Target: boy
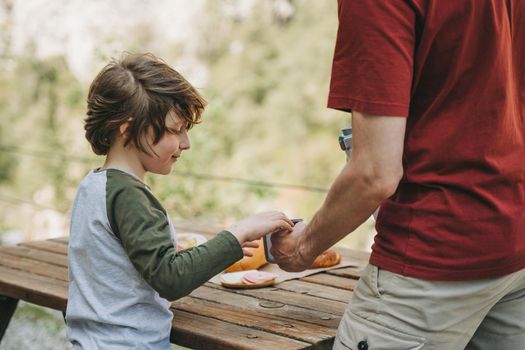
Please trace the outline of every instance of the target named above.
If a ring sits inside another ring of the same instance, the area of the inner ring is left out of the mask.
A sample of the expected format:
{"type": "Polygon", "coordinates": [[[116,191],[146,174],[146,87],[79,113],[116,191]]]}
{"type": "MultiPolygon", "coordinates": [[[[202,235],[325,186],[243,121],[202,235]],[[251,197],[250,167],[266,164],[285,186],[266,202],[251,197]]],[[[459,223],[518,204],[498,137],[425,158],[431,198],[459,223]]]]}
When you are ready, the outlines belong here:
{"type": "Polygon", "coordinates": [[[199,94],[179,73],[151,54],[139,55],[128,55],[107,65],[94,80],[89,90],[87,117],[85,121],[86,136],[95,154],[107,156],[103,167],[90,172],[81,183],[73,206],[69,245],[69,299],[66,316],[68,337],[75,349],[170,349],[169,337],[172,319],[169,301],[184,296],[233,263],[243,257],[243,247],[254,246],[251,242],[274,230],[291,230],[293,223],[281,212],[269,212],[255,215],[231,226],[203,245],[177,253],[175,247],[175,231],[166,212],[144,183],[145,172],[167,175],[182,152],[190,148],[188,130],[199,121],[206,102],[199,94]]]}

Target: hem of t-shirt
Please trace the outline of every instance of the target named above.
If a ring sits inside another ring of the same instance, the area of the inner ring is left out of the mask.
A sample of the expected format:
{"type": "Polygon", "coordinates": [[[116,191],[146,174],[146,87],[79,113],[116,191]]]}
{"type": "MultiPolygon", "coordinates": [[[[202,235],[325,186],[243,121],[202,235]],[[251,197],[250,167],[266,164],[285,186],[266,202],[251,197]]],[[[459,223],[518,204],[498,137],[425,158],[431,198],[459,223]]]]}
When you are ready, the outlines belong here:
{"type": "Polygon", "coordinates": [[[506,265],[499,265],[491,268],[471,269],[450,269],[407,264],[407,263],[396,259],[378,255],[377,253],[372,253],[369,263],[382,269],[405,276],[427,280],[442,281],[456,281],[477,280],[501,277],[518,271],[525,268],[525,258],[506,265]]]}
{"type": "Polygon", "coordinates": [[[224,231],[219,232],[216,237],[222,241],[224,241],[224,244],[229,247],[231,252],[231,256],[235,258],[237,260],[241,259],[244,255],[240,243],[236,237],[230,232],[226,230],[222,230],[224,231]]]}
{"type": "Polygon", "coordinates": [[[329,108],[347,111],[355,110],[360,112],[377,115],[388,116],[401,116],[405,117],[408,116],[409,109],[409,105],[405,104],[388,103],[371,101],[364,101],[349,97],[337,96],[329,96],[327,106],[329,108]]]}

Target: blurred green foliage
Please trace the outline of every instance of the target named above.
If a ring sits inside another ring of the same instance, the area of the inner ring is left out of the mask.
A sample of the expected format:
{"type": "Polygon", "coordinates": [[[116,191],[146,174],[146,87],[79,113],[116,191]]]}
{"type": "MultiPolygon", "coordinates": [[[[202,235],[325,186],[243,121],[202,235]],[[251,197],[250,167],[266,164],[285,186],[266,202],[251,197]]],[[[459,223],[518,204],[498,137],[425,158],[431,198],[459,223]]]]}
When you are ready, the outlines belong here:
{"type": "MultiPolygon", "coordinates": [[[[294,12],[290,17],[280,17],[270,1],[255,2],[255,7],[248,17],[225,16],[218,1],[209,1],[194,29],[199,33],[197,56],[208,68],[208,81],[205,86],[198,86],[209,102],[202,125],[197,125],[190,133],[193,148],[177,163],[171,176],[150,175],[147,179],[153,190],[175,219],[206,219],[212,221],[229,221],[259,210],[273,208],[293,211],[292,215],[308,218],[322,202],[325,193],[256,186],[224,181],[213,181],[196,177],[192,173],[314,186],[327,188],[345,162],[336,142],[339,129],[347,123],[348,115],[326,109],[326,105],[332,57],[337,25],[336,1],[292,0],[294,12]]],[[[85,98],[88,86],[76,79],[61,56],[44,59],[37,58],[29,48],[26,55],[3,53],[0,66],[0,192],[30,200],[45,189],[50,195],[47,204],[66,214],[72,203],[77,184],[89,170],[102,164],[103,159],[94,156],[84,138],[82,121],[85,114],[85,98]]],[[[141,24],[129,44],[129,51],[146,51],[152,35],[145,24],[141,24]]],[[[176,62],[185,48],[175,44],[155,53],[170,62],[176,62]]],[[[0,216],[5,228],[6,217],[0,216]]],[[[9,210],[17,210],[11,204],[9,210]]]]}

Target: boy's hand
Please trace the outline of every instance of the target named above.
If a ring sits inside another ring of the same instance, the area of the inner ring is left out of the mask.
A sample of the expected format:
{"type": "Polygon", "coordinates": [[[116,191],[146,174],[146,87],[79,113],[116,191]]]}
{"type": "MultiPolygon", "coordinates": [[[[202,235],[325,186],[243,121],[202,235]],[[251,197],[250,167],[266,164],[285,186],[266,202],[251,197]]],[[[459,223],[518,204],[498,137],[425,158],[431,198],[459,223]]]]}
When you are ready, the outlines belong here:
{"type": "Polygon", "coordinates": [[[254,255],[253,252],[253,248],[259,248],[259,240],[255,240],[257,241],[247,241],[241,244],[242,249],[245,257],[251,257],[254,255]]]}
{"type": "Polygon", "coordinates": [[[269,212],[258,213],[236,223],[225,229],[232,233],[239,241],[241,245],[245,242],[257,240],[267,234],[277,231],[293,231],[293,223],[284,213],[277,211],[267,211],[269,212]]]}

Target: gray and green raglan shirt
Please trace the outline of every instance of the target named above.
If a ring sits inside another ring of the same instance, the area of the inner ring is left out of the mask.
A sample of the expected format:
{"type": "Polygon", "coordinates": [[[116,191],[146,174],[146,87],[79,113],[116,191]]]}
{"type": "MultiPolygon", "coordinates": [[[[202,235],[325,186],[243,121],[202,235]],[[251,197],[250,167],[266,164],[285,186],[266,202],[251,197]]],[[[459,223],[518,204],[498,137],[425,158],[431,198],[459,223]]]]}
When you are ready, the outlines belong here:
{"type": "Polygon", "coordinates": [[[168,301],[184,296],[242,257],[242,250],[237,240],[231,233],[224,231],[202,245],[177,253],[175,247],[175,230],[166,212],[147,187],[135,176],[116,169],[90,172],[81,183],[73,206],[68,251],[69,273],[69,292],[66,316],[68,337],[74,349],[170,349],[169,337],[172,319],[168,301]]]}

